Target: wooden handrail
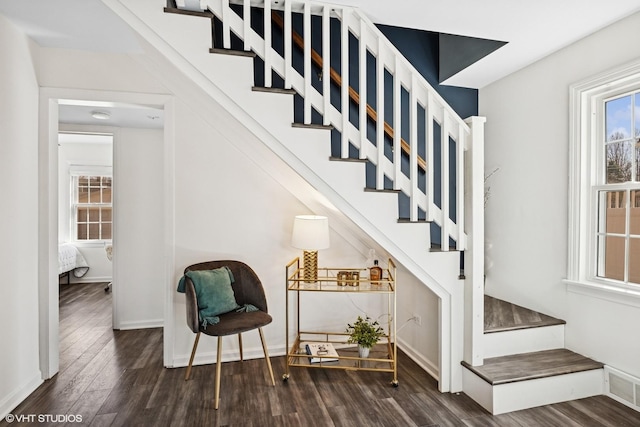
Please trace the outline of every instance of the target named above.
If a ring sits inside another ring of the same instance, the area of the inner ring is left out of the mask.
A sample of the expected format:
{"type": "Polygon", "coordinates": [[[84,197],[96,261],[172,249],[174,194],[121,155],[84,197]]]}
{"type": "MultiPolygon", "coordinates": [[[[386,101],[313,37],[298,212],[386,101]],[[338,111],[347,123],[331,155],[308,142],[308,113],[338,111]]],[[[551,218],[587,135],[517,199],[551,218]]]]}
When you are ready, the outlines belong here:
{"type": "MultiPolygon", "coordinates": [[[[311,58],[315,65],[322,69],[323,65],[323,57],[316,51],[311,48],[311,58]]],[[[304,50],[304,38],[295,31],[292,31],[292,39],[297,47],[304,50]]],[[[282,30],[284,30],[284,20],[276,11],[272,11],[272,16],[273,22],[282,30]]],[[[330,77],[333,82],[340,87],[342,86],[341,75],[332,68],[330,68],[330,77]]],[[[360,106],[360,95],[351,87],[349,87],[349,94],[351,101],[360,106]]],[[[375,123],[377,123],[377,113],[368,103],[366,107],[368,117],[375,123]]],[[[393,140],[394,134],[394,130],[385,120],[384,125],[384,133],[393,140]]],[[[400,138],[402,151],[410,156],[410,145],[402,138],[400,138]]],[[[426,162],[422,157],[417,156],[418,165],[426,172],[426,162]]]]}

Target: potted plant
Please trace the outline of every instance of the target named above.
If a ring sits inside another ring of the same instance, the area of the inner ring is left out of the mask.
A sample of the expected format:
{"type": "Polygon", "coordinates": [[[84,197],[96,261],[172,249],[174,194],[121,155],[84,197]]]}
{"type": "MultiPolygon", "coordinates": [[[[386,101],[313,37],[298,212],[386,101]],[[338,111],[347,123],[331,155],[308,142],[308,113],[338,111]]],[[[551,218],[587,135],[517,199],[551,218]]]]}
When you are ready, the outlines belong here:
{"type": "Polygon", "coordinates": [[[379,340],[384,334],[384,332],[377,321],[372,321],[372,319],[367,316],[363,318],[359,315],[357,319],[353,324],[348,324],[347,331],[349,334],[348,343],[354,343],[358,344],[359,351],[359,355],[362,359],[368,357],[369,351],[379,340]]]}

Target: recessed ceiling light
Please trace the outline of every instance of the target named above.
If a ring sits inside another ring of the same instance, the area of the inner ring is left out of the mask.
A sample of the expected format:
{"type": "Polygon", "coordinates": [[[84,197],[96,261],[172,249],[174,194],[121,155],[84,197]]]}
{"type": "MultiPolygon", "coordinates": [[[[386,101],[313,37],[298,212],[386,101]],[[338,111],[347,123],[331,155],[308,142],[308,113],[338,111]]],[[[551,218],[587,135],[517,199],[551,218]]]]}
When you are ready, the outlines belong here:
{"type": "Polygon", "coordinates": [[[108,112],[100,111],[93,111],[91,114],[92,117],[99,120],[107,120],[110,118],[110,114],[108,112]]]}

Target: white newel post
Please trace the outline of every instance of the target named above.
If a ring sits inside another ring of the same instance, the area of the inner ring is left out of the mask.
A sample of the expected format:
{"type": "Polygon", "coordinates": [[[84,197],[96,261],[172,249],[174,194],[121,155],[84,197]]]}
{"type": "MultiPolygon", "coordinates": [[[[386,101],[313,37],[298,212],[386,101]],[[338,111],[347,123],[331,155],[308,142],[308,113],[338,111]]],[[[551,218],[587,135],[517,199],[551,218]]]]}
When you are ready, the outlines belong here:
{"type": "Polygon", "coordinates": [[[466,120],[471,129],[471,135],[468,143],[466,159],[467,191],[465,197],[468,244],[464,260],[465,282],[465,319],[464,360],[474,366],[482,365],[484,356],[483,342],[484,328],[484,125],[487,119],[483,117],[472,117],[466,120]]]}

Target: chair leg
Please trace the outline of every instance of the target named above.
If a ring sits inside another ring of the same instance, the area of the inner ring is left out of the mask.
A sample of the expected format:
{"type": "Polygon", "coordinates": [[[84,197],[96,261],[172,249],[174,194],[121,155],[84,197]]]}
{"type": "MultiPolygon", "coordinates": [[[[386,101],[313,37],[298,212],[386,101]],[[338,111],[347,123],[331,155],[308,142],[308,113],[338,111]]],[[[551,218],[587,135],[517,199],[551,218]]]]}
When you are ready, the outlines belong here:
{"type": "Polygon", "coordinates": [[[273,385],[275,386],[275,384],[273,372],[266,344],[263,333],[262,328],[258,328],[265,358],[270,376],[272,384],[273,385]]]}
{"type": "Polygon", "coordinates": [[[218,410],[219,406],[219,398],[221,375],[221,366],[222,344],[222,336],[218,336],[217,355],[216,369],[215,388],[215,400],[214,409],[218,410]]]}
{"type": "Polygon", "coordinates": [[[240,361],[243,361],[243,352],[242,337],[240,333],[238,335],[239,343],[239,347],[240,361]]]}
{"type": "Polygon", "coordinates": [[[189,379],[192,366],[195,355],[199,340],[200,336],[200,332],[199,331],[196,335],[190,358],[185,377],[185,381],[189,379]]]}

